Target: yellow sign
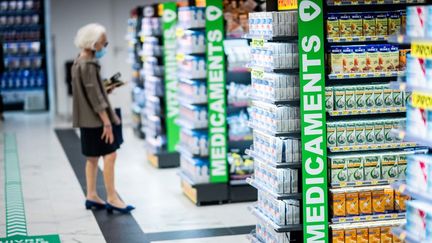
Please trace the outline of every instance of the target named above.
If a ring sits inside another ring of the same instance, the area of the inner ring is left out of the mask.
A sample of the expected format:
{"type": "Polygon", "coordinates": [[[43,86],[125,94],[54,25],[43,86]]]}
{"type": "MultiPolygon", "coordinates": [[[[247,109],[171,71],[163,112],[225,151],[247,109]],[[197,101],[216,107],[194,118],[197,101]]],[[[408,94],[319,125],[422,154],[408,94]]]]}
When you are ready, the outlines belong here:
{"type": "Polygon", "coordinates": [[[278,10],[293,10],[298,8],[298,4],[297,0],[278,0],[278,10]]]}
{"type": "Polygon", "coordinates": [[[262,79],[264,77],[264,73],[263,71],[254,69],[254,70],[251,71],[252,77],[259,79],[262,79]]]}
{"type": "Polygon", "coordinates": [[[412,97],[412,106],[417,108],[424,109],[432,110],[432,95],[425,93],[417,92],[413,92],[412,97]]]}
{"type": "Polygon", "coordinates": [[[177,53],[176,58],[176,60],[180,62],[183,61],[184,61],[185,57],[185,54],[181,53],[177,53]]]}
{"type": "Polygon", "coordinates": [[[426,59],[428,59],[432,58],[432,42],[413,42],[411,46],[411,55],[414,57],[426,59]]]}
{"type": "Polygon", "coordinates": [[[252,39],[251,46],[254,47],[258,48],[262,48],[264,47],[264,43],[265,43],[264,39],[252,39]]]}

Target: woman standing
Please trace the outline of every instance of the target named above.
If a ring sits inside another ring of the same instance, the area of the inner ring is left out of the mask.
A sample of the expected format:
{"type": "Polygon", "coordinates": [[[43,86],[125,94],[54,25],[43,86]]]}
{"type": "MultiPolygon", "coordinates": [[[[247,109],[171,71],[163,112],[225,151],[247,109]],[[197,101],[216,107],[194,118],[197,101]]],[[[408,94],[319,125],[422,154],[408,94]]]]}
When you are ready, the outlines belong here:
{"type": "Polygon", "coordinates": [[[80,128],[82,151],[87,158],[86,167],[87,199],[85,203],[87,209],[101,209],[105,208],[110,212],[117,211],[123,213],[129,213],[135,207],[126,205],[118,196],[115,189],[114,177],[115,173],[116,150],[119,149],[122,142],[121,133],[117,129],[121,122],[119,118],[113,110],[109,101],[107,94],[100,76],[100,66],[98,60],[104,56],[108,42],[105,28],[98,24],[89,24],[78,30],[75,40],[75,45],[81,50],[72,67],[73,109],[73,127],[80,128]],[[107,194],[107,201],[105,202],[97,195],[96,184],[99,157],[103,157],[104,163],[104,181],[107,194]]]}

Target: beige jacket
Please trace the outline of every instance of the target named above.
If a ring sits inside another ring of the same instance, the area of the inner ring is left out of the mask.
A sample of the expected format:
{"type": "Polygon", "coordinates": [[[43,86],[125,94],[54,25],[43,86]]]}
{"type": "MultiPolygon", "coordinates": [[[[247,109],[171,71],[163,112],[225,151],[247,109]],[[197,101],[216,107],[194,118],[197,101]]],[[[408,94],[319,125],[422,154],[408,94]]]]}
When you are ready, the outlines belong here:
{"type": "Polygon", "coordinates": [[[115,115],[110,103],[102,81],[100,77],[100,65],[96,59],[86,60],[77,58],[74,62],[71,73],[72,77],[73,103],[73,127],[86,128],[102,127],[103,123],[98,114],[103,111],[107,112],[111,122],[115,121],[115,115]]]}

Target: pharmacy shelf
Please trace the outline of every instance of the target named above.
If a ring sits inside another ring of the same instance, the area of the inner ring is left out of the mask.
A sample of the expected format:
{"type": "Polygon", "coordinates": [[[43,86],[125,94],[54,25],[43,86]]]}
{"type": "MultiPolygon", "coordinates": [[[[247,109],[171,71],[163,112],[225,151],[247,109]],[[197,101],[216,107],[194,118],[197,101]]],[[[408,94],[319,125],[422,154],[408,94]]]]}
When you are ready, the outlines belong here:
{"type": "Polygon", "coordinates": [[[192,130],[204,130],[208,129],[208,125],[207,124],[204,126],[195,126],[191,123],[193,122],[185,119],[179,118],[178,118],[176,122],[179,125],[187,129],[192,130]]]}
{"type": "Polygon", "coordinates": [[[256,234],[254,232],[253,234],[249,234],[247,237],[250,242],[255,243],[264,243],[264,242],[257,238],[256,234]]]}
{"type": "Polygon", "coordinates": [[[366,181],[348,182],[330,183],[332,188],[336,189],[337,188],[355,187],[366,186],[372,186],[389,185],[397,181],[397,179],[390,179],[384,180],[376,180],[366,181]]]}
{"type": "Polygon", "coordinates": [[[247,64],[246,67],[247,68],[251,70],[259,70],[264,72],[275,73],[292,74],[297,74],[299,73],[299,69],[297,68],[277,68],[265,67],[249,64],[247,64]]]}
{"type": "Polygon", "coordinates": [[[259,191],[264,193],[278,200],[288,200],[295,199],[300,200],[302,199],[302,195],[301,193],[283,194],[276,193],[269,190],[267,186],[263,185],[255,180],[251,178],[247,178],[246,181],[248,184],[254,187],[259,191]]]}
{"type": "Polygon", "coordinates": [[[385,108],[381,108],[363,109],[348,110],[338,111],[327,111],[328,115],[334,117],[340,116],[355,115],[363,115],[376,114],[380,114],[397,113],[406,112],[406,107],[389,107],[385,108]]]}
{"type": "Polygon", "coordinates": [[[363,36],[357,37],[353,36],[355,37],[328,37],[327,40],[330,43],[346,43],[365,42],[379,42],[386,41],[388,40],[388,36],[363,36]]]}
{"type": "Polygon", "coordinates": [[[190,105],[204,105],[208,103],[208,100],[206,99],[199,100],[195,99],[196,100],[192,99],[195,97],[186,96],[188,95],[179,94],[177,98],[177,99],[179,103],[187,106],[190,105]]]}
{"type": "Polygon", "coordinates": [[[403,194],[419,200],[423,201],[432,205],[432,195],[425,192],[421,192],[413,188],[408,187],[405,183],[401,182],[396,182],[391,185],[392,187],[393,188],[403,194]]]}
{"type": "Polygon", "coordinates": [[[361,145],[341,146],[333,147],[329,147],[330,152],[346,152],[361,151],[374,150],[389,149],[408,148],[412,147],[416,147],[417,143],[409,142],[403,142],[401,143],[397,143],[381,144],[361,145]]]}
{"type": "Polygon", "coordinates": [[[402,71],[394,71],[392,72],[383,72],[363,73],[356,73],[336,74],[329,74],[328,77],[331,80],[353,79],[370,78],[390,77],[396,77],[401,76],[405,73],[402,71]]]}
{"type": "Polygon", "coordinates": [[[264,35],[246,34],[242,37],[245,39],[250,39],[250,40],[254,39],[267,41],[282,42],[298,41],[298,36],[278,36],[264,35]]]}
{"type": "Polygon", "coordinates": [[[418,0],[349,0],[336,0],[332,1],[327,1],[327,5],[330,6],[343,6],[362,5],[376,5],[395,4],[408,4],[412,3],[414,4],[419,3],[423,3],[426,1],[418,0]]]}
{"type": "Polygon", "coordinates": [[[283,226],[275,224],[272,220],[265,216],[256,206],[253,206],[248,208],[254,216],[255,216],[272,227],[276,232],[281,233],[289,232],[302,231],[303,227],[302,224],[289,225],[285,225],[283,226]]]}
{"type": "Polygon", "coordinates": [[[299,106],[300,104],[300,100],[278,100],[267,98],[266,98],[251,94],[249,97],[252,100],[256,100],[261,101],[272,104],[279,105],[286,105],[299,106]]]}
{"type": "Polygon", "coordinates": [[[397,82],[391,82],[390,84],[390,88],[394,89],[398,89],[402,91],[406,91],[411,92],[416,91],[428,93],[432,93],[432,87],[428,87],[411,85],[410,85],[405,82],[399,81],[397,82]]]}
{"type": "Polygon", "coordinates": [[[201,155],[197,154],[195,154],[188,149],[185,145],[180,143],[181,144],[177,145],[176,150],[183,155],[185,155],[187,157],[195,158],[208,159],[208,155],[206,156],[201,155]]]}
{"type": "Polygon", "coordinates": [[[397,35],[393,35],[389,36],[388,41],[389,43],[406,44],[410,44],[413,42],[421,42],[426,44],[431,43],[432,43],[432,38],[413,37],[410,37],[406,35],[402,34],[395,34],[397,35]]]}
{"type": "Polygon", "coordinates": [[[396,227],[392,228],[392,233],[398,237],[401,240],[407,243],[420,243],[424,242],[417,236],[413,235],[409,232],[405,230],[403,226],[399,227],[396,227]]]}
{"type": "Polygon", "coordinates": [[[410,134],[403,130],[393,129],[391,132],[393,135],[406,142],[409,142],[425,146],[430,147],[432,147],[432,140],[427,138],[423,138],[410,134]]]}
{"type": "Polygon", "coordinates": [[[371,215],[358,216],[350,217],[336,218],[332,218],[331,220],[333,224],[350,223],[365,222],[369,221],[384,220],[390,220],[403,219],[406,217],[406,213],[391,213],[391,214],[371,215]]]}
{"type": "Polygon", "coordinates": [[[300,137],[300,131],[294,132],[279,132],[264,130],[258,126],[254,124],[251,122],[248,123],[248,124],[251,129],[256,130],[268,135],[276,137],[300,137]]]}
{"type": "Polygon", "coordinates": [[[278,169],[298,169],[302,168],[302,166],[301,162],[293,163],[279,163],[271,162],[267,159],[262,158],[258,153],[251,149],[249,149],[245,151],[246,154],[254,158],[255,159],[266,163],[266,164],[278,169]]]}

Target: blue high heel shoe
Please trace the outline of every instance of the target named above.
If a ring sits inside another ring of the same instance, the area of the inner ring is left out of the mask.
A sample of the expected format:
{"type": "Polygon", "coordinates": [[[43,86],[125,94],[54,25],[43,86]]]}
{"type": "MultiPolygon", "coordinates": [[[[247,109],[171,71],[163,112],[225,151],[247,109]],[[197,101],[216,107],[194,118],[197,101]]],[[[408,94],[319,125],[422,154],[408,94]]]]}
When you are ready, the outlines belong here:
{"type": "Polygon", "coordinates": [[[98,209],[102,209],[106,208],[106,204],[104,203],[99,203],[94,201],[88,200],[85,201],[85,206],[87,210],[94,209],[92,208],[98,209]]]}
{"type": "Polygon", "coordinates": [[[119,212],[123,214],[127,214],[131,212],[131,211],[135,209],[136,208],[130,205],[128,205],[124,208],[119,208],[112,205],[108,203],[106,203],[106,208],[108,213],[113,213],[115,211],[119,212]]]}

